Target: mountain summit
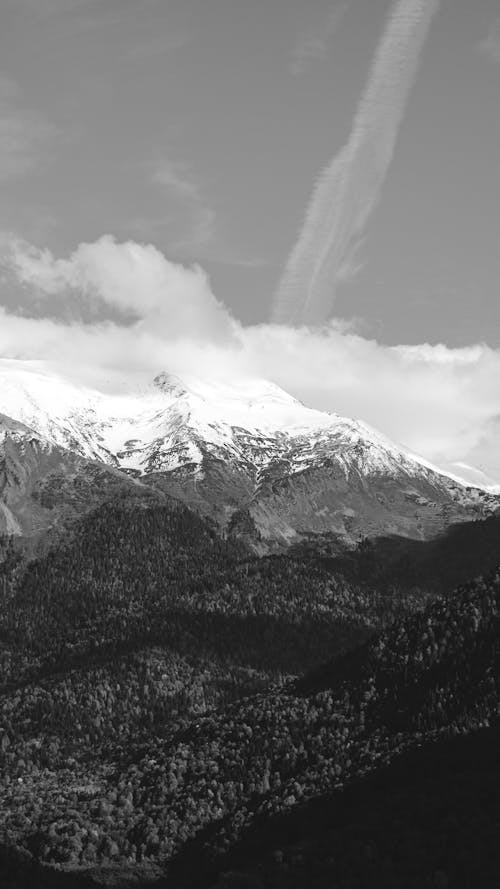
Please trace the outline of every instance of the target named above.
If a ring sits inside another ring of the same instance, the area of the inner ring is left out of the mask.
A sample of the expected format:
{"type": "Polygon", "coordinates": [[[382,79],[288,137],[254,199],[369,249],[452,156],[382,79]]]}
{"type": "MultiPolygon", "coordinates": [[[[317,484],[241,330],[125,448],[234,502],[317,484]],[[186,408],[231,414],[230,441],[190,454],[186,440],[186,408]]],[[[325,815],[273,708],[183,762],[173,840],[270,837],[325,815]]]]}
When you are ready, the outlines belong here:
{"type": "MultiPolygon", "coordinates": [[[[394,534],[423,539],[438,533],[452,522],[479,518],[498,507],[497,499],[478,488],[467,487],[404,450],[362,422],[308,408],[273,383],[263,380],[244,380],[231,383],[179,378],[163,371],[147,387],[108,394],[77,385],[40,370],[31,371],[10,360],[0,362],[0,412],[38,436],[40,453],[50,445],[64,463],[65,454],[133,476],[139,483],[176,497],[217,522],[224,530],[245,535],[259,552],[326,535],[352,545],[362,537],[394,534]]],[[[15,528],[16,515],[9,512],[9,527],[15,528]]]]}

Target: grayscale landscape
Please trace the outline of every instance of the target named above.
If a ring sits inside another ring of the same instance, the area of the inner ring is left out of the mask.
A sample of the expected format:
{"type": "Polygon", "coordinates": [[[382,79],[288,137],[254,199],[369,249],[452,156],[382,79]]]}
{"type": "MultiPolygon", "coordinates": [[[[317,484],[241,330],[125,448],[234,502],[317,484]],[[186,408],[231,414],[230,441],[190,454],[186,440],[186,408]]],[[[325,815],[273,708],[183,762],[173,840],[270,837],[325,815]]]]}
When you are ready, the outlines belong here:
{"type": "Polygon", "coordinates": [[[0,0],[0,798],[0,884],[9,889],[490,889],[500,881],[500,303],[498,299],[500,19],[496,0],[268,0],[0,0]]]}

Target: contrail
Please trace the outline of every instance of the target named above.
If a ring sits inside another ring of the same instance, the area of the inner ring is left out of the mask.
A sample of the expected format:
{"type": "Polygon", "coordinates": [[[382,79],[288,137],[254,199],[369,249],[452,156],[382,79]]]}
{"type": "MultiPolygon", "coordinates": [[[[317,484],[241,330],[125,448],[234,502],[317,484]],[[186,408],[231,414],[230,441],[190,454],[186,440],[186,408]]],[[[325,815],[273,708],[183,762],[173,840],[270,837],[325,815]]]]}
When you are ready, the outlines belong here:
{"type": "Polygon", "coordinates": [[[376,205],[393,156],[398,132],[418,66],[419,58],[433,18],[441,0],[398,0],[393,8],[376,52],[366,87],[356,112],[350,137],[345,145],[319,176],[307,209],[304,223],[296,244],[289,257],[273,302],[272,319],[275,323],[316,324],[327,320],[335,295],[337,283],[351,273],[355,252],[359,245],[369,217],[376,205]]]}

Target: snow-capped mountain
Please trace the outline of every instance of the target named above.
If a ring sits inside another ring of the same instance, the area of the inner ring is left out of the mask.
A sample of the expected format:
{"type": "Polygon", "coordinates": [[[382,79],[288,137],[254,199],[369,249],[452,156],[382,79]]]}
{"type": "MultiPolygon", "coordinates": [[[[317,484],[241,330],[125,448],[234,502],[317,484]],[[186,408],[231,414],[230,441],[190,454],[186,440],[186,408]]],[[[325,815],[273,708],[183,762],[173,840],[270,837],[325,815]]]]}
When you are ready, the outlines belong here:
{"type": "MultiPolygon", "coordinates": [[[[44,371],[6,360],[0,361],[0,412],[38,435],[38,450],[53,448],[61,461],[68,452],[86,465],[103,464],[174,496],[216,520],[222,526],[249,536],[257,548],[293,542],[313,535],[333,534],[350,543],[365,535],[396,534],[423,538],[438,532],[450,522],[484,516],[498,505],[496,499],[479,488],[467,487],[399,447],[363,423],[306,407],[271,382],[257,380],[229,383],[181,379],[162,372],[146,387],[108,393],[78,386],[44,371]]],[[[10,510],[10,529],[15,529],[16,515],[10,510]]]]}

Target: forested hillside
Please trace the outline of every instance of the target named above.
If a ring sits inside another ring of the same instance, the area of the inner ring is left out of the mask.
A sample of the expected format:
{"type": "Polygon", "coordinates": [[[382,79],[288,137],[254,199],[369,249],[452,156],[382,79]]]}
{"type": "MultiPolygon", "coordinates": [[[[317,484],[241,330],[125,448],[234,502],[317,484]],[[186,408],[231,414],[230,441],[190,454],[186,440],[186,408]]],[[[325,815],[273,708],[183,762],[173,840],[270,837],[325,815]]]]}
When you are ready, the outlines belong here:
{"type": "Polygon", "coordinates": [[[339,553],[327,536],[310,544],[300,544],[292,549],[291,554],[298,558],[316,558],[322,556],[324,565],[329,557],[331,569],[353,582],[368,582],[373,586],[384,588],[395,587],[400,590],[424,589],[431,593],[444,593],[477,576],[494,570],[499,561],[500,545],[500,515],[493,515],[484,520],[451,525],[444,533],[429,541],[417,540],[397,536],[363,539],[355,549],[339,553]]]}
{"type": "Polygon", "coordinates": [[[83,869],[114,867],[151,875],[175,858],[174,880],[189,879],[189,840],[197,841],[196,872],[208,874],[217,855],[232,846],[254,822],[291,810],[296,804],[346,785],[418,744],[488,725],[497,714],[500,576],[495,573],[425,606],[429,594],[418,586],[347,580],[327,556],[255,559],[237,542],[220,539],[210,525],[176,504],[151,509],[108,505],[86,519],[67,545],[23,569],[11,552],[3,575],[0,625],[3,690],[1,698],[2,841],[49,865],[83,869]]]}
{"type": "Polygon", "coordinates": [[[334,652],[346,650],[385,623],[415,607],[428,597],[425,590],[347,581],[330,560],[311,553],[291,559],[284,557],[257,559],[238,541],[220,538],[213,527],[176,502],[150,509],[139,499],[126,505],[106,505],[85,519],[75,530],[71,541],[24,567],[11,549],[2,565],[1,616],[3,682],[18,681],[112,656],[130,653],[146,645],[172,646],[183,655],[200,654],[234,660],[274,674],[301,673],[334,652]]]}
{"type": "Polygon", "coordinates": [[[468,735],[438,742],[402,755],[386,768],[355,782],[345,789],[296,806],[292,811],[263,822],[244,834],[242,840],[224,857],[214,862],[211,871],[197,880],[192,872],[180,878],[178,885],[216,889],[321,889],[338,886],[355,886],[359,889],[423,889],[473,889],[497,886],[500,879],[500,845],[498,841],[498,799],[500,795],[500,768],[498,754],[500,731],[498,725],[468,735]]]}

